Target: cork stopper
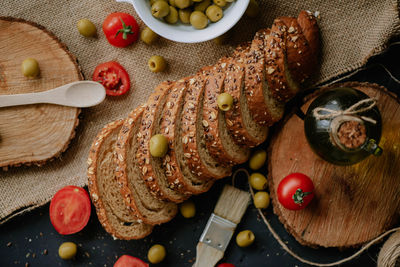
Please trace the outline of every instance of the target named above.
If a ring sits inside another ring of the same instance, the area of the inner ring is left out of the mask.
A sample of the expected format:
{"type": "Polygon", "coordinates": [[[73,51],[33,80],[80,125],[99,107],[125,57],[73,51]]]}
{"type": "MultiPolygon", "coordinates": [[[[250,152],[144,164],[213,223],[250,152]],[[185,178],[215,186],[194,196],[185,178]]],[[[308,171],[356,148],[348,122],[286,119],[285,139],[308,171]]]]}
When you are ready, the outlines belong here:
{"type": "Polygon", "coordinates": [[[346,121],[341,124],[338,130],[337,135],[340,143],[346,148],[350,149],[354,149],[358,148],[363,145],[366,141],[367,137],[366,133],[366,129],[365,125],[360,122],[356,121],[346,121]]]}

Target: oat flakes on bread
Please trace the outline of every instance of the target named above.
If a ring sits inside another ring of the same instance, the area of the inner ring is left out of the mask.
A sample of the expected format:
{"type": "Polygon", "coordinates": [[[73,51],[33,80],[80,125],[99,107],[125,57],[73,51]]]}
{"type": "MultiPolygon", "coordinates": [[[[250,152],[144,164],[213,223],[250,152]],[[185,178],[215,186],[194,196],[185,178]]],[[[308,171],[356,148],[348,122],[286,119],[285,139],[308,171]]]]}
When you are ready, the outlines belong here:
{"type": "Polygon", "coordinates": [[[268,127],[259,125],[256,121],[253,120],[248,105],[245,90],[245,66],[243,58],[246,53],[251,47],[246,45],[237,47],[234,53],[234,57],[228,59],[227,66],[226,75],[224,83],[224,91],[230,94],[234,100],[234,104],[232,108],[223,115],[225,115],[226,125],[235,142],[239,145],[249,147],[249,148],[257,146],[266,140],[268,133],[268,127]]]}
{"type": "Polygon", "coordinates": [[[137,137],[141,123],[143,112],[145,106],[140,106],[131,112],[128,116],[120,130],[115,148],[116,154],[116,176],[119,183],[118,189],[123,197],[126,206],[142,220],[146,223],[152,225],[164,223],[170,221],[177,214],[177,206],[173,203],[160,200],[151,193],[143,179],[137,162],[136,155],[138,147],[137,137]]]}
{"type": "Polygon", "coordinates": [[[275,20],[271,28],[270,34],[265,39],[265,53],[266,61],[265,63],[266,79],[268,83],[269,89],[274,98],[279,101],[285,103],[296,95],[300,90],[300,86],[293,78],[288,66],[287,57],[287,49],[286,42],[288,34],[287,32],[288,28],[281,20],[275,20]]]}
{"type": "Polygon", "coordinates": [[[236,144],[232,136],[229,132],[225,120],[224,111],[221,111],[218,106],[217,99],[218,95],[224,93],[224,82],[226,77],[227,69],[229,65],[229,59],[223,58],[215,65],[203,70],[203,73],[206,77],[204,97],[203,105],[202,124],[204,128],[206,145],[209,152],[213,158],[222,163],[232,165],[244,163],[248,160],[250,152],[248,147],[240,146],[236,144]]]}
{"type": "Polygon", "coordinates": [[[167,96],[166,105],[164,106],[163,119],[160,126],[161,132],[167,139],[169,143],[169,148],[167,154],[162,160],[163,169],[171,188],[173,188],[185,195],[198,194],[208,191],[214,182],[214,179],[203,180],[191,172],[189,167],[185,162],[183,147],[183,141],[181,137],[181,121],[180,119],[189,82],[192,77],[186,77],[176,82],[172,88],[171,93],[167,96]]]}
{"type": "Polygon", "coordinates": [[[144,110],[140,128],[138,133],[137,140],[139,145],[136,157],[143,179],[152,193],[158,198],[162,200],[166,200],[177,203],[184,202],[190,195],[183,194],[174,188],[172,188],[166,176],[162,166],[162,158],[153,157],[150,153],[150,140],[152,136],[161,133],[160,129],[161,121],[164,119],[163,116],[164,107],[169,94],[171,93],[171,89],[175,83],[173,82],[167,81],[158,85],[148,99],[146,107],[144,110]]]}
{"type": "Polygon", "coordinates": [[[152,232],[153,226],[143,223],[134,212],[131,212],[126,206],[121,194],[118,193],[119,187],[114,176],[115,167],[114,156],[115,158],[114,146],[117,141],[118,134],[123,124],[123,120],[117,120],[107,125],[102,129],[94,140],[89,153],[87,174],[88,176],[88,187],[91,199],[95,207],[98,218],[104,229],[115,238],[127,240],[134,239],[140,239],[148,235],[152,232]],[[114,195],[111,199],[106,196],[114,195]],[[106,192],[111,190],[114,192],[106,192]]]}
{"type": "Polygon", "coordinates": [[[315,61],[310,59],[314,56],[313,55],[312,50],[308,43],[296,18],[290,17],[280,17],[276,19],[282,22],[287,27],[286,44],[286,49],[287,63],[290,73],[293,78],[293,80],[300,84],[306,80],[313,72],[313,71],[316,66],[315,61]]]}
{"type": "Polygon", "coordinates": [[[203,179],[221,179],[231,174],[231,167],[225,165],[215,160],[210,154],[205,145],[205,136],[204,127],[202,122],[203,104],[205,81],[205,77],[201,70],[199,73],[189,80],[189,85],[185,97],[183,110],[181,116],[181,128],[182,126],[181,136],[183,143],[184,158],[192,173],[203,179]]]}

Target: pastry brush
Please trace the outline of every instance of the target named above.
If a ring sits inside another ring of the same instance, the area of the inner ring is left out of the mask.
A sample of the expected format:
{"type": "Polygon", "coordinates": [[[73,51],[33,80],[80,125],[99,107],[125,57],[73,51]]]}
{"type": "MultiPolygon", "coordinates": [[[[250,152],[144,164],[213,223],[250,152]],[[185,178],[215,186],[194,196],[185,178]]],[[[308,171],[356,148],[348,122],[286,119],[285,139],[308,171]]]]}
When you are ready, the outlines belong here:
{"type": "Polygon", "coordinates": [[[193,266],[196,267],[213,267],[220,260],[221,260],[234,232],[237,225],[243,216],[250,202],[251,197],[249,193],[241,190],[229,185],[225,185],[225,186],[213,212],[209,219],[197,245],[196,254],[196,261],[193,266]]]}

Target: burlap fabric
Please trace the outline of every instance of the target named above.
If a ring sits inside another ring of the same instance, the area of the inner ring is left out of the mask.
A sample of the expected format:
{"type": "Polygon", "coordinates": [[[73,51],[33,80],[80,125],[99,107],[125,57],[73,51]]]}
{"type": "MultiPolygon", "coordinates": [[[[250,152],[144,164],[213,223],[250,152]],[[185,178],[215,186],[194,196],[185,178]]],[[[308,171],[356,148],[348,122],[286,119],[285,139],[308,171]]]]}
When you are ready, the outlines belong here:
{"type": "Polygon", "coordinates": [[[126,97],[116,98],[108,97],[105,102],[96,107],[83,110],[83,116],[77,129],[77,135],[61,158],[48,163],[42,167],[22,167],[0,172],[0,224],[18,214],[47,203],[55,192],[63,186],[71,184],[83,186],[87,183],[86,173],[86,161],[90,145],[97,132],[108,122],[126,116],[128,112],[143,102],[158,83],[168,79],[177,79],[194,73],[202,66],[214,63],[220,57],[229,53],[234,45],[247,40],[251,40],[257,29],[270,26],[276,16],[295,16],[303,9],[320,12],[321,19],[319,23],[322,35],[321,71],[312,79],[312,84],[321,83],[341,74],[354,70],[362,66],[371,56],[382,52],[391,37],[399,32],[398,1],[392,0],[371,1],[367,0],[322,1],[312,0],[260,0],[260,16],[256,19],[243,18],[233,30],[234,34],[229,45],[217,46],[212,41],[199,44],[181,44],[162,40],[152,47],[139,42],[125,49],[115,48],[108,44],[101,30],[102,20],[113,11],[129,12],[138,18],[131,5],[108,0],[2,0],[0,4],[0,16],[12,16],[32,21],[42,25],[55,34],[78,59],[86,78],[90,79],[93,70],[98,63],[113,60],[119,61],[129,71],[133,83],[131,92],[126,97]],[[82,18],[87,18],[94,22],[98,29],[99,35],[98,39],[89,39],[81,37],[76,29],[76,22],[82,18]],[[169,68],[165,73],[153,74],[147,69],[147,61],[150,56],[156,54],[163,55],[169,63],[169,68]]]}

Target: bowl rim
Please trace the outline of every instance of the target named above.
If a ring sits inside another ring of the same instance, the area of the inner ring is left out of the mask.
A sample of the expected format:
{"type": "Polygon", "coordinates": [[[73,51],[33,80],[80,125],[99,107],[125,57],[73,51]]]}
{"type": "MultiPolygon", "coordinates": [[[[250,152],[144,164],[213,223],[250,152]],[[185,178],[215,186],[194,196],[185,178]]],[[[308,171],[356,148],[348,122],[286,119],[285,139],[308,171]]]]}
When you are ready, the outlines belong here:
{"type": "Polygon", "coordinates": [[[251,0],[236,0],[234,4],[233,9],[229,12],[236,15],[229,18],[229,20],[225,20],[225,23],[229,23],[224,27],[220,27],[216,28],[212,27],[208,27],[204,29],[193,31],[187,31],[185,35],[184,31],[175,29],[168,24],[150,16],[147,9],[143,9],[139,1],[146,1],[144,0],[115,0],[118,2],[126,2],[132,4],[134,8],[138,15],[146,25],[156,33],[161,36],[172,41],[184,43],[198,43],[208,41],[217,37],[225,33],[233,27],[238,22],[245,12],[250,1],[251,0]]]}

